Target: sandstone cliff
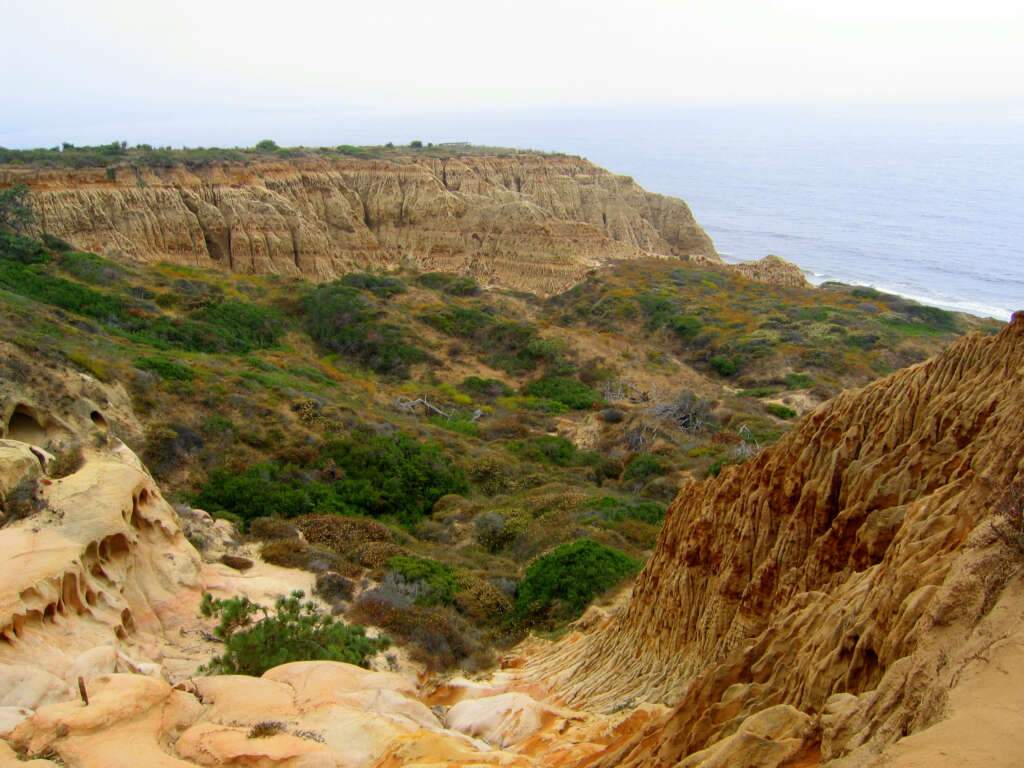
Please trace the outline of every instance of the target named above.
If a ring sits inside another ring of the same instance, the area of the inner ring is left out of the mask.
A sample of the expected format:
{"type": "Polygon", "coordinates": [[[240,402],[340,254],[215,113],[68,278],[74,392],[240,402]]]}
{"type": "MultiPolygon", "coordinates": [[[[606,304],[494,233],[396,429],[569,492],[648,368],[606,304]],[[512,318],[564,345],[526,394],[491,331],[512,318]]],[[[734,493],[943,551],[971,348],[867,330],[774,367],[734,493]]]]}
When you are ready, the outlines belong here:
{"type": "Polygon", "coordinates": [[[654,556],[638,580],[626,613],[592,635],[572,638],[531,665],[535,678],[551,680],[567,702],[603,710],[631,701],[661,701],[677,707],[665,719],[584,764],[601,766],[778,765],[834,760],[843,765],[1014,765],[1022,758],[1018,747],[1010,747],[1024,721],[1020,681],[1024,672],[1024,550],[1007,535],[1020,521],[1022,497],[1014,497],[1024,478],[1024,315],[1020,313],[998,337],[967,336],[941,355],[857,391],[847,391],[809,415],[779,443],[715,480],[683,485],[670,511],[654,556]]]}
{"type": "Polygon", "coordinates": [[[802,271],[798,266],[775,255],[770,255],[758,260],[731,265],[731,269],[753,281],[791,287],[811,287],[802,271]]]}
{"type": "Polygon", "coordinates": [[[329,279],[356,268],[414,265],[420,269],[468,273],[486,284],[545,293],[559,291],[578,281],[588,270],[612,260],[651,255],[718,260],[711,242],[681,200],[646,192],[628,177],[614,175],[580,158],[520,153],[494,156],[462,156],[445,159],[411,156],[385,160],[308,156],[289,159],[160,168],[122,166],[110,176],[104,169],[61,170],[0,167],[0,187],[24,182],[30,186],[40,228],[68,240],[78,247],[102,253],[119,253],[135,259],[221,267],[240,272],[275,273],[329,279]]]}

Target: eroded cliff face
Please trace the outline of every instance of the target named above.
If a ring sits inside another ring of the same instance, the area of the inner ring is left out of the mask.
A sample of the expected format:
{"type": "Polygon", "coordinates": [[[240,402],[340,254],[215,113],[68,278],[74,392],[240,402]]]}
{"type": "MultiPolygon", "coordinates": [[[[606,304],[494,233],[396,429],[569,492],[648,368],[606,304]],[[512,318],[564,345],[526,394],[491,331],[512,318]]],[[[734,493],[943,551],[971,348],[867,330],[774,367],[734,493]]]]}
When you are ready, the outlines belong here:
{"type": "Polygon", "coordinates": [[[299,275],[318,280],[331,279],[349,270],[402,265],[472,275],[485,284],[547,293],[562,290],[579,280],[588,270],[612,260],[652,255],[718,260],[712,244],[683,201],[647,192],[627,177],[614,175],[580,158],[522,153],[508,156],[465,156],[448,159],[406,157],[393,160],[312,157],[167,169],[120,167],[111,180],[104,169],[44,170],[7,167],[0,169],[0,187],[23,182],[30,186],[40,228],[88,250],[200,266],[218,266],[240,272],[299,275]]]}
{"type": "Polygon", "coordinates": [[[1020,313],[998,337],[967,336],[941,355],[857,391],[847,391],[809,415],[782,440],[743,465],[725,469],[717,480],[684,484],[672,506],[653,557],[637,581],[627,611],[593,634],[573,637],[529,664],[534,679],[551,681],[566,702],[596,710],[612,711],[627,702],[658,701],[676,706],[671,715],[582,764],[608,766],[785,765],[834,760],[843,765],[1011,765],[1022,758],[1018,747],[1008,747],[1024,722],[1020,681],[1024,675],[1024,551],[1007,542],[1012,491],[1024,480],[1024,315],[1020,313]]]}

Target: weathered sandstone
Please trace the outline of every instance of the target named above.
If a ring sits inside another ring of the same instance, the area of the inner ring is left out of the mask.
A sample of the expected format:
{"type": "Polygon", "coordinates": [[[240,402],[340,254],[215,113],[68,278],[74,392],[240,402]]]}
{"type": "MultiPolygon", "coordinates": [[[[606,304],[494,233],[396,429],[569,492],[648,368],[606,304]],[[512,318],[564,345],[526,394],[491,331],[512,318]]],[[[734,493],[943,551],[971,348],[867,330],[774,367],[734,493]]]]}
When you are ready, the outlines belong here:
{"type": "Polygon", "coordinates": [[[996,337],[965,337],[942,355],[822,405],[775,445],[711,481],[685,483],[671,508],[655,554],[637,581],[627,610],[591,635],[571,637],[526,665],[534,679],[554,680],[554,691],[571,704],[601,711],[632,701],[660,701],[676,706],[668,717],[584,764],[601,766],[776,765],[788,761],[832,760],[844,766],[874,765],[906,753],[900,740],[913,734],[919,745],[906,765],[1014,765],[1023,758],[1006,740],[1024,724],[1019,684],[1024,674],[1024,553],[999,534],[1004,495],[1024,479],[1024,312],[996,337]],[[976,762],[957,742],[1004,744],[1008,748],[976,762]],[[980,690],[989,665],[1002,669],[1004,682],[980,690]],[[983,698],[987,717],[972,718],[968,709],[983,698]]]}
{"type": "Polygon", "coordinates": [[[356,268],[408,266],[473,275],[486,284],[546,293],[561,290],[578,281],[590,269],[612,260],[654,255],[718,260],[711,242],[682,200],[646,192],[628,177],[615,175],[577,157],[520,153],[504,156],[466,156],[447,159],[407,157],[390,160],[308,157],[163,169],[119,167],[111,180],[104,169],[56,170],[0,167],[0,187],[23,182],[30,186],[40,229],[65,238],[80,248],[147,261],[166,260],[187,265],[218,266],[239,272],[296,275],[324,281],[356,268]]]}
{"type": "Polygon", "coordinates": [[[783,286],[805,288],[810,286],[802,271],[798,266],[775,255],[769,255],[759,260],[730,265],[731,269],[753,281],[783,286]]]}

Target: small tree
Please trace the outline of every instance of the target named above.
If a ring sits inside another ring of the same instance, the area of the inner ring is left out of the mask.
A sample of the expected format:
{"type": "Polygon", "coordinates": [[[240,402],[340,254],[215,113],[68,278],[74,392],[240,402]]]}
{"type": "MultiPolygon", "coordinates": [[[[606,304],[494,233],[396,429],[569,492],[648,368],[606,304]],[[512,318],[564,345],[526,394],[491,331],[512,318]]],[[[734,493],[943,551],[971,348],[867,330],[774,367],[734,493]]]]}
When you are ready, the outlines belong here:
{"type": "Polygon", "coordinates": [[[209,593],[205,594],[199,609],[204,617],[219,617],[220,621],[213,633],[225,642],[225,652],[203,667],[203,671],[216,674],[241,674],[259,676],[271,668],[295,661],[322,660],[345,662],[366,667],[370,657],[391,645],[387,638],[368,638],[362,626],[345,624],[319,611],[314,602],[303,602],[304,592],[296,591],[289,596],[278,598],[273,615],[264,607],[244,597],[216,601],[209,593]]]}
{"type": "Polygon", "coordinates": [[[419,140],[414,140],[410,142],[410,147],[414,149],[419,149],[423,147],[423,142],[419,140]]]}
{"type": "Polygon", "coordinates": [[[19,184],[0,192],[0,232],[22,232],[30,226],[33,220],[33,213],[29,197],[29,188],[23,184],[19,184]]]}
{"type": "Polygon", "coordinates": [[[265,139],[258,142],[255,146],[256,150],[267,152],[274,152],[280,149],[279,145],[274,141],[269,139],[265,139]]]}

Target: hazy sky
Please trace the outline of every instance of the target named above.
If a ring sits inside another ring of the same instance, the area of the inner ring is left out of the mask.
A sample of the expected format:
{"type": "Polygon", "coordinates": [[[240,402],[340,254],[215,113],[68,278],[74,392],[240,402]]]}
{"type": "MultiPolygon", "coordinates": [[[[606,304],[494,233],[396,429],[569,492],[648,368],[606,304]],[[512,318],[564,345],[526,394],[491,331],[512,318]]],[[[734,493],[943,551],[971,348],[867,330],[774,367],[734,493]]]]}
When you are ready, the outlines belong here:
{"type": "Polygon", "coordinates": [[[0,69],[0,145],[47,145],[63,139],[96,140],[93,132],[129,124],[143,134],[146,126],[193,120],[229,128],[250,110],[350,110],[364,114],[486,110],[560,106],[801,104],[806,105],[894,104],[994,105],[1020,117],[1024,108],[1024,3],[1020,0],[591,0],[477,0],[247,1],[47,0],[0,0],[6,63],[0,69]]]}

